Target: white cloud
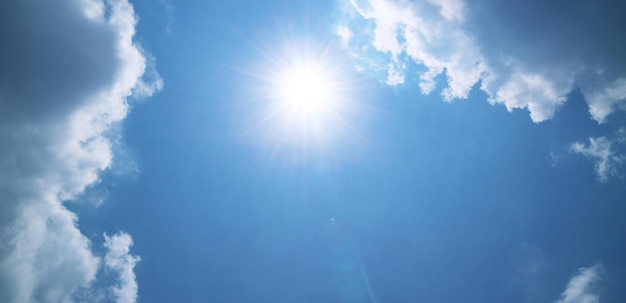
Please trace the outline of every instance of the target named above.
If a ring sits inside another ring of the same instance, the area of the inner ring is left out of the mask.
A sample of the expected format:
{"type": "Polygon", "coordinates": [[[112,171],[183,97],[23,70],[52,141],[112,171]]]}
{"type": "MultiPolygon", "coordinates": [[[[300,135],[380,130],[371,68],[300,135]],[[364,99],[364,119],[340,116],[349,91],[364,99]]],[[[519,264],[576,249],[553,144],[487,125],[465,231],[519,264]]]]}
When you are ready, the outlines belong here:
{"type": "Polygon", "coordinates": [[[501,1],[489,0],[467,6],[463,0],[428,0],[416,1],[394,0],[350,0],[358,14],[347,13],[344,21],[355,35],[354,41],[365,41],[358,45],[348,45],[352,54],[373,45],[380,56],[387,56],[387,62],[377,69],[383,70],[390,66],[395,67],[388,72],[386,82],[390,85],[402,84],[407,70],[396,67],[414,64],[424,68],[419,74],[419,86],[425,95],[434,91],[438,77],[444,75],[448,86],[442,90],[443,100],[464,99],[477,83],[488,96],[490,102],[504,104],[508,109],[523,108],[528,110],[533,121],[540,122],[551,118],[566,100],[566,95],[575,87],[579,87],[588,101],[591,116],[601,124],[613,111],[625,108],[626,90],[626,59],[623,55],[626,49],[619,34],[614,31],[616,23],[626,25],[621,15],[615,13],[626,8],[617,1],[590,6],[587,2],[577,0],[547,5],[544,0],[516,1],[505,5],[501,1]],[[373,26],[373,31],[363,30],[373,26]]]}
{"type": "Polygon", "coordinates": [[[337,34],[341,39],[343,44],[348,46],[351,40],[354,36],[353,32],[347,27],[345,26],[339,26],[337,29],[337,34]]]}
{"type": "Polygon", "coordinates": [[[354,9],[356,9],[359,14],[368,19],[371,18],[371,13],[372,9],[368,0],[350,0],[351,3],[354,9]]]}
{"type": "Polygon", "coordinates": [[[141,259],[136,256],[130,255],[130,248],[133,244],[132,237],[126,233],[121,232],[110,237],[105,234],[105,246],[108,250],[104,260],[107,267],[117,272],[118,276],[118,284],[111,287],[116,303],[131,303],[136,301],[138,287],[134,271],[134,267],[141,259]]]}
{"type": "Polygon", "coordinates": [[[607,116],[615,110],[624,107],[624,102],[626,99],[626,77],[620,78],[602,88],[596,90],[588,94],[587,95],[590,113],[594,119],[600,122],[604,122],[607,116]]]}
{"type": "Polygon", "coordinates": [[[390,63],[387,70],[388,74],[386,82],[388,85],[393,86],[398,85],[404,83],[405,79],[405,75],[401,72],[402,66],[402,64],[395,63],[390,63]]]}
{"type": "Polygon", "coordinates": [[[600,301],[599,296],[593,293],[592,287],[599,278],[602,268],[600,265],[595,265],[587,268],[581,268],[577,274],[573,277],[569,281],[566,289],[561,294],[560,298],[556,303],[599,303],[600,301]]]}
{"type": "Polygon", "coordinates": [[[68,300],[73,292],[80,288],[88,287],[98,270],[99,260],[90,250],[90,241],[82,235],[76,227],[76,217],[62,206],[54,197],[41,197],[34,201],[21,201],[21,208],[17,211],[18,219],[8,227],[3,226],[2,242],[3,246],[3,256],[0,266],[2,302],[30,302],[34,301],[49,302],[59,302],[68,300]]]}
{"type": "Polygon", "coordinates": [[[438,6],[440,9],[440,13],[446,20],[453,21],[462,21],[464,17],[464,12],[465,8],[462,0],[427,0],[432,4],[438,6]]]}
{"type": "Polygon", "coordinates": [[[527,74],[520,72],[516,72],[511,75],[508,81],[494,90],[487,88],[489,84],[484,87],[487,92],[492,92],[490,102],[495,103],[501,103],[505,105],[510,112],[516,108],[527,108],[533,121],[538,122],[550,119],[558,107],[562,105],[566,100],[564,94],[570,89],[569,85],[559,86],[542,76],[537,74],[527,74]]]}
{"type": "MultiPolygon", "coordinates": [[[[427,94],[433,91],[435,87],[435,78],[444,73],[448,78],[448,86],[442,94],[448,102],[456,98],[466,98],[470,90],[483,76],[486,72],[486,68],[481,57],[477,46],[471,37],[467,35],[459,29],[459,22],[463,8],[456,6],[463,3],[456,1],[429,1],[428,3],[374,0],[359,4],[357,11],[361,12],[362,17],[375,23],[375,29],[371,38],[371,44],[378,52],[390,54],[387,82],[390,86],[404,83],[406,60],[400,58],[405,56],[414,62],[424,66],[428,69],[420,75],[420,87],[423,93],[427,94]],[[368,11],[362,8],[369,7],[368,11]]],[[[352,32],[361,32],[356,29],[352,32]]]]}
{"type": "Polygon", "coordinates": [[[619,154],[616,150],[616,145],[624,143],[624,129],[620,129],[616,139],[612,140],[606,137],[590,137],[588,146],[581,142],[575,142],[571,144],[569,148],[570,152],[580,154],[592,159],[595,161],[595,169],[597,177],[600,182],[606,182],[611,177],[621,177],[619,170],[626,160],[626,155],[619,154]]]}
{"type": "Polygon", "coordinates": [[[76,215],[66,209],[63,203],[80,195],[86,188],[99,182],[101,172],[111,166],[116,137],[114,126],[125,118],[129,107],[126,100],[133,92],[148,95],[161,87],[162,83],[157,74],[153,72],[152,82],[141,80],[148,63],[141,49],[133,43],[136,18],[132,6],[125,0],[74,0],[46,1],[27,0],[23,1],[1,1],[0,7],[0,40],[3,45],[0,49],[0,175],[0,302],[71,302],[75,294],[93,285],[102,261],[92,249],[90,240],[78,230],[76,215]]]}

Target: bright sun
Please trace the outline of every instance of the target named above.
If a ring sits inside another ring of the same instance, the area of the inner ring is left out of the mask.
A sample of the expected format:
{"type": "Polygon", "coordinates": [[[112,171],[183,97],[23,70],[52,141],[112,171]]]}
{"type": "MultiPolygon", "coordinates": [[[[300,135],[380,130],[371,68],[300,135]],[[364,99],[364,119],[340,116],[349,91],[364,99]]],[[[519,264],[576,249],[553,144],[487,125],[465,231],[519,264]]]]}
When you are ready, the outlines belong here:
{"type": "Polygon", "coordinates": [[[320,70],[316,70],[309,66],[299,66],[284,74],[277,88],[279,97],[286,105],[304,113],[311,114],[317,111],[322,110],[329,105],[333,98],[332,85],[328,76],[323,74],[320,70]]]}
{"type": "Polygon", "coordinates": [[[338,138],[345,138],[349,132],[353,132],[354,128],[351,124],[352,115],[360,113],[358,104],[353,101],[354,83],[348,69],[338,57],[333,56],[331,44],[320,44],[317,48],[313,43],[303,42],[297,44],[295,40],[287,44],[284,51],[262,51],[264,63],[252,74],[260,79],[259,86],[260,107],[258,123],[251,125],[250,133],[262,133],[264,142],[270,144],[275,152],[286,147],[296,147],[297,157],[303,157],[314,150],[327,152],[333,145],[339,143],[338,138]]]}
{"type": "Polygon", "coordinates": [[[333,78],[322,70],[316,68],[312,65],[307,65],[301,64],[293,67],[289,70],[280,75],[275,88],[277,96],[282,104],[289,110],[295,110],[301,114],[312,115],[329,108],[336,97],[333,87],[333,78]]]}

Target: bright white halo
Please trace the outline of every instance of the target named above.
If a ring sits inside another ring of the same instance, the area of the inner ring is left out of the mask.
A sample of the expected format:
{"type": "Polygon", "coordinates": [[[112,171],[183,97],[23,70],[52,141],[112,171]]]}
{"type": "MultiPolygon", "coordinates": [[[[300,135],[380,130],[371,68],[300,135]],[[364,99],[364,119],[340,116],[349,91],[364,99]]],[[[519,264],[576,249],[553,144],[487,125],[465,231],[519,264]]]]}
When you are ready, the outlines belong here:
{"type": "Polygon", "coordinates": [[[290,110],[294,110],[305,115],[314,115],[319,114],[319,111],[328,110],[332,102],[337,102],[336,98],[338,98],[337,93],[333,88],[333,80],[329,74],[310,65],[305,65],[295,66],[292,70],[284,71],[284,74],[279,76],[276,87],[276,94],[282,104],[290,110]]]}
{"type": "Polygon", "coordinates": [[[269,106],[271,110],[267,116],[281,133],[279,137],[283,140],[293,139],[300,144],[305,140],[311,145],[315,141],[327,141],[343,128],[343,112],[347,106],[346,81],[341,81],[343,73],[337,64],[333,64],[332,58],[312,52],[305,52],[301,54],[294,52],[276,61],[273,70],[269,75],[269,106]]]}
{"type": "Polygon", "coordinates": [[[362,113],[359,106],[354,100],[355,84],[353,75],[340,56],[334,56],[332,43],[315,44],[309,41],[290,39],[280,48],[259,48],[263,60],[251,74],[259,80],[258,92],[257,123],[251,124],[246,133],[258,135],[261,143],[270,148],[271,157],[284,157],[284,152],[292,153],[288,158],[300,162],[315,156],[334,154],[338,149],[343,148],[348,141],[361,137],[352,123],[352,117],[362,113]]]}

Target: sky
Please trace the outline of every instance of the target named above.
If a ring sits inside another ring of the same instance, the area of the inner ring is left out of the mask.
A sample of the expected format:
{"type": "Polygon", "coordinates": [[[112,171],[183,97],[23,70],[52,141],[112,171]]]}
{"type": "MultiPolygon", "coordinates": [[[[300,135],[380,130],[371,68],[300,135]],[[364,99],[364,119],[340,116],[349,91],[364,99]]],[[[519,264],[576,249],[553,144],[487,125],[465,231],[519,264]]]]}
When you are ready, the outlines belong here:
{"type": "Polygon", "coordinates": [[[626,198],[626,25],[624,1],[569,1],[359,0],[183,1],[112,0],[0,1],[0,302],[325,302],[334,303],[491,302],[605,303],[626,302],[626,222],[623,218],[626,198]]]}

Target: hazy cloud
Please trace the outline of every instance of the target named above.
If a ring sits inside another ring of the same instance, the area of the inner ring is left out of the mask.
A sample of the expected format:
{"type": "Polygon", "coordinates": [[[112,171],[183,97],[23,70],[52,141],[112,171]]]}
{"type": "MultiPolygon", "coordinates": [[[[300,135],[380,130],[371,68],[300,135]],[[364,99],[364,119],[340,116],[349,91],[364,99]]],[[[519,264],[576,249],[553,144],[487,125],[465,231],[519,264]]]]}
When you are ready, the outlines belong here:
{"type": "Polygon", "coordinates": [[[399,79],[412,78],[413,74],[406,74],[411,64],[417,66],[417,81],[423,94],[431,94],[440,78],[445,80],[447,85],[442,92],[442,97],[447,101],[467,98],[469,92],[476,84],[486,93],[490,102],[506,105],[507,109],[524,108],[529,110],[533,121],[540,122],[551,118],[565,101],[568,93],[575,87],[579,87],[587,100],[591,116],[599,122],[604,122],[613,111],[624,109],[626,96],[626,47],[620,29],[626,27],[626,21],[619,12],[626,11],[626,4],[618,1],[591,2],[582,0],[549,2],[516,0],[509,2],[490,0],[466,6],[463,0],[436,0],[414,1],[388,0],[351,0],[353,12],[346,12],[344,23],[356,36],[348,47],[351,53],[367,53],[372,46],[378,55],[387,59],[378,70],[388,70],[386,82],[390,85],[404,83],[399,79]]]}
{"type": "Polygon", "coordinates": [[[348,45],[353,37],[354,37],[354,35],[350,29],[348,27],[344,26],[339,26],[337,29],[337,35],[341,38],[344,45],[348,45]]]}
{"type": "Polygon", "coordinates": [[[566,289],[561,294],[560,299],[555,302],[559,303],[599,303],[600,301],[599,296],[593,293],[592,287],[599,278],[602,268],[600,265],[596,265],[586,268],[581,268],[577,274],[573,277],[569,281],[566,289]]]}
{"type": "Polygon", "coordinates": [[[128,109],[126,99],[134,93],[148,95],[161,87],[162,82],[156,73],[144,81],[142,77],[147,67],[146,57],[138,46],[133,43],[136,20],[132,6],[125,0],[62,0],[53,2],[32,0],[18,1],[1,1],[0,6],[0,86],[0,302],[70,302],[77,291],[92,286],[101,265],[100,258],[92,251],[91,242],[78,229],[76,215],[66,209],[62,203],[77,197],[88,187],[100,181],[100,172],[110,167],[117,138],[114,127],[126,116],[128,109]]]}

